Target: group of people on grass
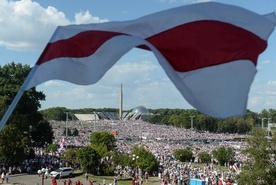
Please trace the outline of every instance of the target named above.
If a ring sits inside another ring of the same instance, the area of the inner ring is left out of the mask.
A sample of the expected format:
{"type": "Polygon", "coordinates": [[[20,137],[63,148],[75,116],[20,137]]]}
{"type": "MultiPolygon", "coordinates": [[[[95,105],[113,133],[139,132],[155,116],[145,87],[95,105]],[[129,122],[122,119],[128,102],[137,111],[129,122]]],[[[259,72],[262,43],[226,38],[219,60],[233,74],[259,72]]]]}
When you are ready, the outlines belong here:
{"type": "MultiPolygon", "coordinates": [[[[84,185],[80,180],[76,180],[73,184],[73,181],[69,178],[67,179],[63,179],[65,180],[59,179],[59,182],[62,182],[59,184],[68,185],[84,185]]],[[[52,177],[51,179],[52,185],[56,185],[58,184],[56,178],[52,177]]],[[[86,182],[87,180],[87,185],[93,185],[93,182],[92,181],[87,179],[86,182]]]]}

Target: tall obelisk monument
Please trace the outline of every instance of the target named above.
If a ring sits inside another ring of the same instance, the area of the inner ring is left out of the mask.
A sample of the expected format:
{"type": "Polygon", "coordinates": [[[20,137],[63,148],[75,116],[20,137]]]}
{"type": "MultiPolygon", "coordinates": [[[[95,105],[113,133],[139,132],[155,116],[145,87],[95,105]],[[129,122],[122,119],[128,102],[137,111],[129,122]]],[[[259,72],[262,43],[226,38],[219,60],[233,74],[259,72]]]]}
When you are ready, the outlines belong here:
{"type": "Polygon", "coordinates": [[[119,119],[122,120],[122,116],[123,106],[123,94],[122,85],[121,83],[120,90],[120,98],[119,102],[120,100],[119,105],[119,119]]]}

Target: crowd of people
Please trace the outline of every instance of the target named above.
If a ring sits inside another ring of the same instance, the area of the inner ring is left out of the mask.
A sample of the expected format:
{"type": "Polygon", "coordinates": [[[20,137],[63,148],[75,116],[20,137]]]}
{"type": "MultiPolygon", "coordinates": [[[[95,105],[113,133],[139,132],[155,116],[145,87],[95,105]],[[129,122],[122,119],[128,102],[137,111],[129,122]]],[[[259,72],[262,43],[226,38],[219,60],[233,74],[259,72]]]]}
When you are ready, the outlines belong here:
{"type": "MultiPolygon", "coordinates": [[[[55,143],[59,145],[62,141],[65,146],[77,146],[81,147],[90,145],[90,138],[91,134],[94,130],[99,131],[106,131],[114,134],[117,139],[117,150],[126,154],[131,154],[132,148],[136,145],[142,145],[157,158],[162,168],[155,174],[150,174],[159,177],[161,183],[183,184],[190,178],[200,179],[206,182],[206,184],[220,184],[233,183],[237,173],[239,173],[238,166],[229,166],[229,171],[222,171],[216,163],[216,159],[212,158],[213,163],[207,164],[202,168],[198,165],[194,165],[200,163],[200,159],[197,155],[201,152],[208,152],[212,157],[212,151],[222,146],[232,148],[236,155],[234,160],[240,164],[248,158],[239,152],[247,145],[243,142],[234,140],[234,138],[241,137],[246,137],[243,135],[223,133],[211,133],[182,128],[177,128],[172,126],[151,124],[140,120],[131,121],[113,120],[98,120],[87,122],[77,121],[66,124],[63,122],[56,122],[52,123],[55,135],[55,143]],[[189,146],[193,153],[193,160],[188,163],[181,163],[174,158],[173,153],[175,149],[184,149],[189,146]],[[63,133],[67,124],[69,130],[77,129],[79,132],[79,136],[70,136],[64,137],[63,133]]],[[[140,174],[138,179],[142,179],[143,174],[140,174]]]]}
{"type": "MultiPolygon", "coordinates": [[[[172,126],[151,124],[140,120],[131,121],[113,120],[99,120],[87,122],[77,121],[67,123],[55,121],[51,122],[54,133],[54,139],[53,143],[58,145],[65,150],[71,146],[78,147],[90,146],[90,136],[93,131],[106,131],[114,134],[117,140],[116,149],[122,153],[130,154],[134,146],[138,145],[143,146],[155,156],[159,163],[159,169],[155,173],[146,175],[147,172],[140,169],[132,169],[128,167],[120,168],[117,174],[121,176],[132,177],[134,172],[135,176],[132,183],[135,185],[147,180],[148,175],[159,177],[160,184],[165,184],[184,185],[190,179],[199,179],[205,181],[207,185],[212,185],[229,184],[234,182],[236,174],[239,173],[238,166],[229,166],[228,170],[222,170],[216,163],[216,159],[212,157],[212,162],[204,165],[204,167],[199,165],[201,161],[198,155],[201,152],[206,152],[212,156],[212,151],[222,146],[227,147],[231,147],[235,153],[235,161],[242,163],[248,158],[245,155],[241,154],[241,150],[246,147],[246,143],[239,141],[235,141],[234,138],[241,137],[245,135],[214,133],[205,132],[182,128],[177,128],[172,126]],[[180,162],[173,157],[173,152],[177,149],[184,149],[189,146],[193,153],[193,160],[185,163],[180,162]],[[76,136],[64,136],[64,130],[69,128],[71,132],[75,129],[80,133],[76,136]]],[[[68,165],[64,161],[60,160],[61,151],[51,152],[45,155],[45,148],[35,148],[35,156],[33,159],[25,160],[22,165],[16,166],[10,166],[8,170],[0,168],[1,177],[8,181],[9,173],[16,171],[25,171],[29,173],[36,173],[36,170],[44,167],[50,171],[59,167],[68,165]]],[[[64,184],[70,184],[69,181],[63,180],[64,184]]]]}

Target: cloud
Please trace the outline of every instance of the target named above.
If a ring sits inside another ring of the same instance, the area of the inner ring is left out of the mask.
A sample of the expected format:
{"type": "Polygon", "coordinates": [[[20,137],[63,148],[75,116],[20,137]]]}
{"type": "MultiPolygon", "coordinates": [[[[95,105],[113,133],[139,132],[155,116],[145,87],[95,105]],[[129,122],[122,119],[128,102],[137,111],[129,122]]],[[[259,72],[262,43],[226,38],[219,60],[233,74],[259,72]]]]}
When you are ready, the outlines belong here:
{"type": "Polygon", "coordinates": [[[85,88],[82,86],[75,88],[71,91],[65,93],[66,97],[72,100],[88,100],[93,98],[95,96],[91,93],[87,92],[85,88]]]}
{"type": "Polygon", "coordinates": [[[275,107],[275,104],[274,103],[270,101],[266,101],[264,105],[266,108],[275,107]],[[274,105],[274,106],[273,107],[273,105],[274,105]]]}
{"type": "Polygon", "coordinates": [[[120,84],[123,80],[126,85],[135,83],[137,85],[142,83],[147,83],[150,75],[154,73],[154,71],[158,70],[159,66],[155,65],[153,62],[146,60],[142,61],[136,62],[128,62],[120,63],[115,65],[107,72],[103,78],[102,83],[106,85],[116,84],[120,84]]]}
{"type": "Polygon", "coordinates": [[[55,81],[51,80],[44,83],[45,88],[46,87],[55,86],[65,86],[63,85],[65,84],[60,81],[55,81]]]}
{"type": "Polygon", "coordinates": [[[263,109],[267,109],[272,108],[276,106],[276,81],[270,80],[271,81],[261,83],[255,84],[255,85],[251,87],[250,94],[248,102],[248,108],[253,111],[260,111],[263,109]]]}
{"type": "Polygon", "coordinates": [[[276,81],[273,81],[271,80],[266,83],[260,85],[252,86],[251,90],[250,92],[255,95],[253,95],[254,98],[257,94],[258,97],[266,97],[266,99],[270,96],[275,96],[276,94],[276,81]]]}
{"type": "Polygon", "coordinates": [[[253,107],[260,104],[262,102],[263,98],[264,97],[256,96],[255,97],[249,98],[248,104],[250,104],[248,105],[253,107]]]}
{"type": "Polygon", "coordinates": [[[267,85],[270,87],[276,87],[276,81],[268,81],[267,85]]]}
{"type": "Polygon", "coordinates": [[[93,17],[88,11],[84,12],[76,13],[75,20],[71,21],[67,19],[64,13],[53,7],[49,6],[46,8],[42,7],[39,3],[28,0],[12,1],[4,0],[0,0],[0,41],[0,45],[12,50],[39,50],[43,49],[46,44],[49,40],[57,26],[62,25],[66,25],[74,23],[91,23],[107,21],[106,19],[101,20],[101,19],[97,17],[93,17]]]}
{"type": "Polygon", "coordinates": [[[269,60],[264,60],[266,61],[262,61],[261,64],[270,64],[272,62],[269,60]]]}
{"type": "Polygon", "coordinates": [[[84,12],[82,12],[76,13],[75,16],[75,24],[82,24],[95,23],[99,23],[106,22],[109,20],[105,19],[101,19],[98,17],[93,17],[88,10],[84,12]]]}

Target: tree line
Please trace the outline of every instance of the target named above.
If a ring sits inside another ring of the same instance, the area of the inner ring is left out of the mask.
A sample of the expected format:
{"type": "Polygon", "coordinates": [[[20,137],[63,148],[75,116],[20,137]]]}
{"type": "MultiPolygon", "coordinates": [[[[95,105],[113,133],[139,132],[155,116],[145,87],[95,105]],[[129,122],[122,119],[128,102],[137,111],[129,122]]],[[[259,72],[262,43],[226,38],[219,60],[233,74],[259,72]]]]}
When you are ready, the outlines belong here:
{"type": "MultiPolygon", "coordinates": [[[[159,109],[148,109],[151,114],[145,121],[154,124],[161,124],[190,129],[193,124],[193,129],[200,131],[206,131],[218,133],[234,133],[245,134],[250,132],[256,127],[261,127],[263,122],[264,127],[267,127],[268,123],[268,119],[261,120],[264,118],[270,118],[270,123],[276,123],[276,109],[263,110],[259,113],[253,112],[247,109],[247,114],[243,117],[234,117],[226,119],[218,119],[207,116],[201,113],[194,109],[167,109],[161,108],[159,109]]],[[[39,111],[48,120],[55,120],[66,121],[66,113],[69,113],[69,119],[72,120],[74,119],[74,114],[90,114],[94,112],[112,112],[116,114],[119,110],[115,108],[109,108],[97,109],[93,108],[73,109],[68,109],[64,107],[54,107],[39,111]]],[[[124,112],[129,112],[133,110],[127,110],[124,112]]]]}

